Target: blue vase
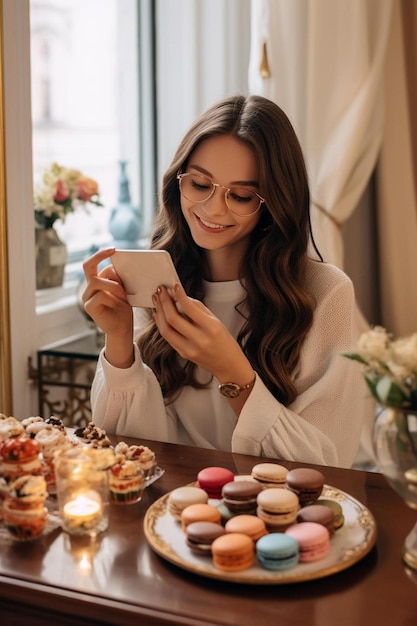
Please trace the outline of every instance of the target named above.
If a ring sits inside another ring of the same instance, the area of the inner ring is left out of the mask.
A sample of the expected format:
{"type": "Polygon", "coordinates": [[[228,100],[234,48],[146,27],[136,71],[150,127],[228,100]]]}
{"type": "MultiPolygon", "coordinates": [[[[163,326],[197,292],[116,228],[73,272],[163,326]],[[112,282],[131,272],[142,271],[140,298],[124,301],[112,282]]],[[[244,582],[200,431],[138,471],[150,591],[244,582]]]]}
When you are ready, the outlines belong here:
{"type": "Polygon", "coordinates": [[[127,161],[119,161],[120,167],[119,188],[118,205],[111,210],[109,225],[109,230],[113,238],[112,244],[117,248],[126,249],[134,249],[139,247],[139,240],[141,233],[142,222],[140,208],[132,205],[129,188],[129,182],[126,171],[127,161]]]}

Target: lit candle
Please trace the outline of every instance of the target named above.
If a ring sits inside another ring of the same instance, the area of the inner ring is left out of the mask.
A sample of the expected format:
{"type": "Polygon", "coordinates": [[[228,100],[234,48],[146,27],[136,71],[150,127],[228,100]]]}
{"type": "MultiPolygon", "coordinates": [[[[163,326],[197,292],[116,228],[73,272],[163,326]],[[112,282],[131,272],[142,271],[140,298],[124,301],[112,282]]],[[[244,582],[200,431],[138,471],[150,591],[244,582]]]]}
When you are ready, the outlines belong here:
{"type": "Polygon", "coordinates": [[[69,532],[80,532],[94,529],[101,520],[103,510],[100,496],[95,491],[86,491],[78,494],[71,500],[66,503],[63,507],[63,521],[65,529],[69,532]]]}

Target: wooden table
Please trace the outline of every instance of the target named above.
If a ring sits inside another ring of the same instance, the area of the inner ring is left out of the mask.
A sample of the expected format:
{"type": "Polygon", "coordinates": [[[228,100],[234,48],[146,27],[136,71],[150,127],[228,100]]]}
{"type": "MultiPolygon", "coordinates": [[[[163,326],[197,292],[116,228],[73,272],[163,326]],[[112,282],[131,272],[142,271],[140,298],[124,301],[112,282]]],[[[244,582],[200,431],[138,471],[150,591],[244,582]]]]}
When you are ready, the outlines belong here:
{"type": "MultiPolygon", "coordinates": [[[[378,528],[377,544],[367,556],[350,568],[328,577],[295,584],[273,585],[242,585],[200,577],[168,563],[149,548],[143,532],[143,517],[149,505],[168,491],[194,481],[199,469],[211,465],[227,467],[236,473],[247,474],[258,458],[155,442],[142,442],[155,450],[160,466],[166,470],[164,475],[147,489],[142,502],[129,506],[111,505],[109,528],[100,541],[90,570],[83,570],[75,547],[70,545],[69,537],[58,529],[32,543],[11,543],[0,547],[0,613],[2,626],[38,626],[130,624],[148,626],[162,624],[263,626],[272,624],[314,626],[366,626],[379,623],[384,626],[411,626],[417,623],[417,575],[410,575],[400,560],[404,538],[416,521],[416,512],[406,507],[380,474],[323,467],[326,483],[347,492],[366,506],[374,515],[378,528]]],[[[289,468],[301,465],[283,462],[289,468]]]]}

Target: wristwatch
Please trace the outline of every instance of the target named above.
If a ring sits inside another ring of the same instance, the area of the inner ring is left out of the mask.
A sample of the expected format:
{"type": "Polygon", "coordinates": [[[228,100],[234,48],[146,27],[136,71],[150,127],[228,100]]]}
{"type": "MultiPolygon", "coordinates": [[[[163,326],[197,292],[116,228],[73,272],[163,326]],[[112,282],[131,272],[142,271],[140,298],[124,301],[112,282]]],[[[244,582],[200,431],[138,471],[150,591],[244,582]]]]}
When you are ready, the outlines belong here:
{"type": "Polygon", "coordinates": [[[219,384],[218,389],[222,395],[228,398],[237,398],[240,394],[243,391],[250,388],[253,382],[253,381],[245,385],[241,386],[236,383],[230,382],[219,384]]]}

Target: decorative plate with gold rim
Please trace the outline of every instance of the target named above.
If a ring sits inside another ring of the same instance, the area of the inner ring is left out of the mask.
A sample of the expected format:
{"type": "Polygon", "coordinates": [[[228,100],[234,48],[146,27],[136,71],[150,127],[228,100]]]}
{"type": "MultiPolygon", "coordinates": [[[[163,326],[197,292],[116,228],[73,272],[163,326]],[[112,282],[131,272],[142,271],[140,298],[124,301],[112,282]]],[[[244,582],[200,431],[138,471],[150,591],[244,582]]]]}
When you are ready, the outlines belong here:
{"type": "MultiPolygon", "coordinates": [[[[278,584],[302,582],[328,576],[348,568],[360,560],[369,553],[376,541],[377,532],[375,519],[369,510],[352,496],[334,487],[325,485],[321,497],[336,500],[342,507],[345,520],[343,527],[337,530],[331,538],[329,555],[319,561],[312,563],[302,563],[283,571],[273,571],[264,569],[257,563],[246,570],[238,572],[226,572],[216,569],[210,557],[194,555],[188,547],[180,523],[173,518],[168,511],[167,502],[170,493],[165,494],[151,505],[146,513],[144,521],[144,531],[148,542],[154,551],[168,561],[183,569],[205,577],[238,583],[251,584],[278,584]]],[[[214,505],[220,501],[209,500],[214,505]]]]}

